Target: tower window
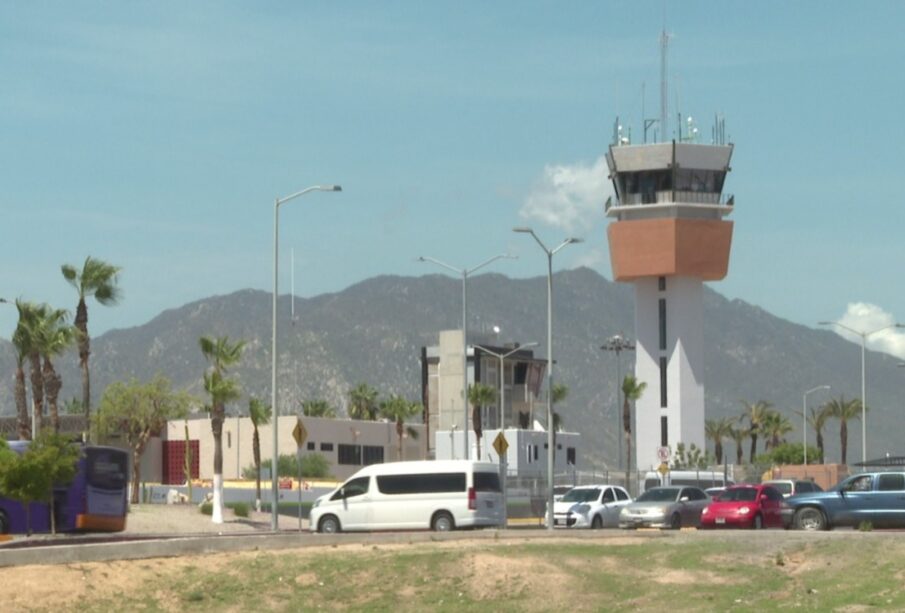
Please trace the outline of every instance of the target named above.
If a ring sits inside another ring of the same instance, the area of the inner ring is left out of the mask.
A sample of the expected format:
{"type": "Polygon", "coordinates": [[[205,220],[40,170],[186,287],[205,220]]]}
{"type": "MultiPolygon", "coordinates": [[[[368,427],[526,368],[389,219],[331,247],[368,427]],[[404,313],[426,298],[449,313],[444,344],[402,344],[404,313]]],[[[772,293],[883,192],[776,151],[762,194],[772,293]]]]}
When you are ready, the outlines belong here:
{"type": "Polygon", "coordinates": [[[660,420],[661,432],[661,447],[668,447],[668,420],[667,416],[661,416],[660,420]]]}
{"type": "Polygon", "coordinates": [[[666,289],[666,278],[665,276],[662,276],[658,277],[658,290],[661,291],[665,291],[666,289]]]}
{"type": "Polygon", "coordinates": [[[666,307],[666,299],[661,298],[659,301],[659,346],[660,350],[667,350],[666,307]]]}
{"type": "Polygon", "coordinates": [[[660,369],[660,396],[661,408],[667,408],[667,361],[666,357],[660,357],[659,361],[660,369]]]}

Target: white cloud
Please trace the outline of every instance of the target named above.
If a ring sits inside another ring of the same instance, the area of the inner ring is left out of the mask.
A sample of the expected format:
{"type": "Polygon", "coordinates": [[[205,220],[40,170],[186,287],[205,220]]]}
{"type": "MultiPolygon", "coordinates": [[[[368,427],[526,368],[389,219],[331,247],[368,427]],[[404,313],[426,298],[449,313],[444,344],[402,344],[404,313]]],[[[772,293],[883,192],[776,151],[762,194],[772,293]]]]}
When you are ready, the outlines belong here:
{"type": "Polygon", "coordinates": [[[602,218],[605,200],[613,192],[608,176],[608,168],[604,157],[600,157],[591,165],[580,163],[569,165],[549,165],[545,167],[542,175],[527,197],[519,213],[522,218],[528,220],[536,220],[547,225],[562,229],[569,233],[588,231],[596,220],[602,218]]]}
{"type": "MultiPolygon", "coordinates": [[[[869,303],[858,302],[849,304],[845,313],[837,322],[859,332],[868,333],[866,344],[869,349],[885,352],[905,360],[905,330],[894,327],[896,322],[892,314],[885,311],[880,307],[869,303]]],[[[838,334],[847,339],[860,344],[861,336],[839,326],[833,326],[838,334]]]]}

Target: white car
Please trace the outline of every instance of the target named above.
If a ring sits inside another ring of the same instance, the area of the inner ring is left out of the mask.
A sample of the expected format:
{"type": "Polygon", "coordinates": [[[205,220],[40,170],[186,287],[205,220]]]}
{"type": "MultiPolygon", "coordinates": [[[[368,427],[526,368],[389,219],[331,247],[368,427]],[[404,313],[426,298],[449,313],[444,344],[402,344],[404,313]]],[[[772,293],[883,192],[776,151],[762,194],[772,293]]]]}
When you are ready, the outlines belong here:
{"type": "Polygon", "coordinates": [[[576,528],[587,528],[596,529],[606,527],[618,527],[620,511],[623,507],[631,502],[631,498],[625,489],[619,486],[605,485],[584,485],[574,487],[559,500],[554,503],[554,523],[555,527],[576,528]]]}

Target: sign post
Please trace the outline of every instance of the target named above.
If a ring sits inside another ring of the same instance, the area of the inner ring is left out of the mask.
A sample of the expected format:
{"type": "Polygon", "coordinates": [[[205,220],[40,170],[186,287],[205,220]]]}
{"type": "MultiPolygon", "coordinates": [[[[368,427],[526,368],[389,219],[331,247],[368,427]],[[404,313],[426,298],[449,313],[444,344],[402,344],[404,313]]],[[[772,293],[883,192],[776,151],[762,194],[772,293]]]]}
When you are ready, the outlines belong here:
{"type": "Polygon", "coordinates": [[[301,485],[302,481],[302,446],[307,438],[307,432],[299,416],[297,423],[292,432],[293,437],[297,444],[298,485],[298,527],[300,533],[302,530],[302,489],[301,485]]]}
{"type": "Polygon", "coordinates": [[[495,438],[493,442],[493,446],[497,453],[499,458],[500,468],[500,476],[503,505],[504,529],[508,524],[508,509],[506,481],[507,473],[507,452],[509,444],[501,430],[495,438]]]}

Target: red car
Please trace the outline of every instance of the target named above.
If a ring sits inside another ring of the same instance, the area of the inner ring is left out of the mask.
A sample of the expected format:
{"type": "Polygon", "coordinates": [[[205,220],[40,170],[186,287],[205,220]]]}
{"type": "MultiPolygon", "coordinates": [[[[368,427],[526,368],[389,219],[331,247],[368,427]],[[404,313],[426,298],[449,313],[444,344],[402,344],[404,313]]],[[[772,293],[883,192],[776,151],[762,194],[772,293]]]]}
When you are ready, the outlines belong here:
{"type": "Polygon", "coordinates": [[[783,528],[784,524],[781,512],[783,497],[776,488],[767,485],[741,485],[728,488],[702,511],[701,528],[749,528],[758,529],[770,527],[783,528]]]}

